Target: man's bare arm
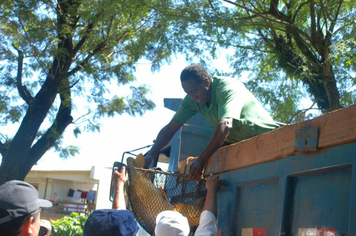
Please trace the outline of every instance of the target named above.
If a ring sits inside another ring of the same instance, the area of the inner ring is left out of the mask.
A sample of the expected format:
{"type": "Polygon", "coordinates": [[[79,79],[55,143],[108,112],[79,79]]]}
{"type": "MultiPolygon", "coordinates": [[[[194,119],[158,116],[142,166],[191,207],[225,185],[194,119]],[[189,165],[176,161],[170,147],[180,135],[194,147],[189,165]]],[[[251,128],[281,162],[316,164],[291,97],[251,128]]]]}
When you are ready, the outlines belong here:
{"type": "Polygon", "coordinates": [[[124,185],[126,181],[125,167],[122,167],[120,172],[119,172],[115,170],[114,174],[115,188],[114,197],[112,207],[114,209],[126,210],[126,206],[124,194],[124,185]]]}
{"type": "Polygon", "coordinates": [[[211,173],[210,175],[206,180],[207,195],[206,198],[203,210],[208,210],[211,212],[217,217],[217,193],[220,188],[222,180],[218,178],[220,177],[218,176],[214,177],[211,173]]]}
{"type": "Polygon", "coordinates": [[[154,144],[150,150],[145,156],[145,168],[148,168],[152,162],[154,158],[161,150],[164,146],[168,144],[168,143],[176,132],[183,124],[175,122],[174,120],[171,120],[168,124],[161,129],[158,135],[154,144]]]}
{"type": "Polygon", "coordinates": [[[233,120],[232,118],[222,118],[217,125],[211,138],[207,146],[200,156],[193,162],[190,168],[190,173],[189,173],[191,178],[194,179],[198,180],[202,178],[202,172],[205,165],[210,158],[216,150],[218,150],[222,145],[226,139],[232,128],[233,120]]]}

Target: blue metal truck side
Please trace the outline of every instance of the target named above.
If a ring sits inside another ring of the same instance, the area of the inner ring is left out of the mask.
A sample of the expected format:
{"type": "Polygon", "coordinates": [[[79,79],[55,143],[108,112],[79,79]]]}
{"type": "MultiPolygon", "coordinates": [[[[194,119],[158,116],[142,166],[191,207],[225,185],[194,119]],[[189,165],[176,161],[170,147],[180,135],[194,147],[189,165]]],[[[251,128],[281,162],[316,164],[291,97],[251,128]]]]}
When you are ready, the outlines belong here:
{"type": "MultiPolygon", "coordinates": [[[[218,193],[218,221],[219,235],[259,236],[270,235],[315,236],[356,236],[356,105],[336,111],[308,121],[286,126],[248,140],[219,149],[211,158],[206,168],[205,174],[213,173],[219,174],[224,181],[224,185],[218,193]]],[[[209,133],[208,124],[202,122],[198,116],[197,122],[189,123],[180,130],[172,141],[172,148],[170,160],[176,159],[183,163],[188,156],[198,155],[205,146],[209,140],[209,133]]],[[[189,162],[184,170],[180,169],[178,163],[171,161],[170,166],[171,170],[183,172],[189,170],[189,162]]],[[[169,100],[165,102],[170,109],[178,108],[179,100],[169,100]]]]}

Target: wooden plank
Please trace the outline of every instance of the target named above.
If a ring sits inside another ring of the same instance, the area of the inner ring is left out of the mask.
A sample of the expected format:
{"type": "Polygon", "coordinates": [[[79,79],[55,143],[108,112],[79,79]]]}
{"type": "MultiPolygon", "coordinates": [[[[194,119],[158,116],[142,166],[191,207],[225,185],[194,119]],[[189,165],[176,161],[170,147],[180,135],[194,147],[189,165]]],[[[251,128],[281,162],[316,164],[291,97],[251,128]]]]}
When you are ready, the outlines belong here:
{"type": "Polygon", "coordinates": [[[318,145],[319,148],[334,146],[342,144],[351,142],[356,140],[356,103],[355,105],[333,112],[329,113],[325,115],[325,119],[322,119],[324,116],[319,117],[315,119],[315,123],[318,127],[322,127],[320,130],[318,145]]]}
{"type": "MultiPolygon", "coordinates": [[[[206,168],[205,175],[212,173],[221,173],[241,168],[298,154],[294,151],[295,141],[295,130],[301,129],[317,127],[319,131],[318,149],[321,149],[346,143],[356,141],[356,104],[352,106],[325,114],[314,119],[282,127],[267,133],[262,134],[247,140],[224,147],[215,152],[209,161],[206,168]]],[[[184,161],[179,164],[179,173],[188,173],[189,167],[193,160],[188,161],[184,161]]]]}

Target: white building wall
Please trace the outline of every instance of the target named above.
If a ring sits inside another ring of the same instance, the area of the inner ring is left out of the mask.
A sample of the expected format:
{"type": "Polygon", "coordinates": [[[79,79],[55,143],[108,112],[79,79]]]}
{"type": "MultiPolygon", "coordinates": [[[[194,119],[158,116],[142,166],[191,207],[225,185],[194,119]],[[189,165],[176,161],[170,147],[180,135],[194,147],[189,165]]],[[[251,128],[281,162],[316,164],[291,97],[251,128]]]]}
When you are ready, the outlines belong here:
{"type": "Polygon", "coordinates": [[[111,209],[112,207],[112,202],[110,202],[109,197],[110,191],[111,177],[112,171],[111,167],[101,167],[95,166],[94,169],[92,177],[99,180],[98,188],[97,193],[97,198],[96,209],[111,209]]]}

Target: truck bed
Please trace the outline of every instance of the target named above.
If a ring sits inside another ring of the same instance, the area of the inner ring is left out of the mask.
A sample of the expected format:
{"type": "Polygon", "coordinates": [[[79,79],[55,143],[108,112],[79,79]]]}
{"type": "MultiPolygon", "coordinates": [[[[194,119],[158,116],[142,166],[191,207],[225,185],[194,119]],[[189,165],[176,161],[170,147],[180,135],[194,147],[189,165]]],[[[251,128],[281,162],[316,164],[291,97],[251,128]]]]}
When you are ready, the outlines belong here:
{"type": "MultiPolygon", "coordinates": [[[[210,158],[205,171],[206,175],[210,173],[219,174],[225,182],[218,194],[218,221],[219,235],[241,235],[245,236],[282,235],[314,236],[356,236],[356,119],[356,104],[349,107],[328,113],[312,120],[284,126],[275,130],[235,144],[220,149],[210,158]]],[[[180,166],[180,171],[189,170],[189,161],[185,167],[180,166]]]]}

